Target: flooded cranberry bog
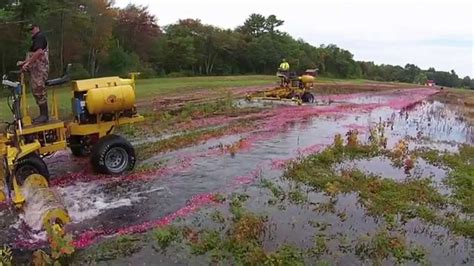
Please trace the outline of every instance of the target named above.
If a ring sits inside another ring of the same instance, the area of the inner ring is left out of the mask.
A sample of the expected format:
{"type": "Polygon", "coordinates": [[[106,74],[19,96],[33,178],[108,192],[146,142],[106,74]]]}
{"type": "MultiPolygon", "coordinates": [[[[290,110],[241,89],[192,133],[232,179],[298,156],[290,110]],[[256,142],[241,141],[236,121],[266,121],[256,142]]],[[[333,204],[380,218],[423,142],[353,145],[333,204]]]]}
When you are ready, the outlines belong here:
{"type": "MultiPolygon", "coordinates": [[[[151,265],[188,264],[194,265],[223,264],[268,265],[397,264],[471,264],[472,240],[474,233],[473,213],[474,147],[472,93],[456,94],[429,88],[402,88],[380,84],[369,90],[363,84],[354,88],[350,85],[331,88],[315,89],[317,103],[300,106],[275,102],[246,102],[239,97],[261,88],[241,88],[233,90],[227,96],[205,101],[206,93],[185,95],[151,100],[143,105],[148,120],[144,124],[120,129],[132,140],[138,152],[138,168],[128,175],[109,177],[93,174],[86,159],[73,158],[69,153],[56,154],[47,160],[52,176],[51,184],[61,196],[73,222],[65,227],[77,252],[63,259],[66,263],[85,264],[151,265]]],[[[8,206],[1,206],[0,213],[2,217],[0,243],[10,247],[17,262],[27,262],[36,249],[49,250],[46,234],[40,230],[28,213],[19,214],[8,206]]],[[[29,206],[38,209],[42,206],[29,206]]]]}

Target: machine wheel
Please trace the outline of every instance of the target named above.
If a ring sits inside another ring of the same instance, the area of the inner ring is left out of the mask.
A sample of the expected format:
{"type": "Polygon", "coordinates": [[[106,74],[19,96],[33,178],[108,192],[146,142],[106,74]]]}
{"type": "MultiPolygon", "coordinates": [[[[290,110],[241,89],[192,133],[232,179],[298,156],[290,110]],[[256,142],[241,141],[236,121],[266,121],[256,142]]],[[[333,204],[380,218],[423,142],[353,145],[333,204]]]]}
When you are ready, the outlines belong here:
{"type": "Polygon", "coordinates": [[[90,141],[88,136],[71,136],[69,139],[69,143],[70,149],[73,155],[77,157],[85,157],[91,154],[91,146],[90,141]]]}
{"type": "Polygon", "coordinates": [[[38,174],[46,178],[49,183],[49,176],[50,178],[49,172],[47,166],[41,157],[37,153],[32,153],[20,159],[17,163],[15,169],[15,175],[17,179],[18,185],[22,185],[26,178],[33,174],[38,174]]]}
{"type": "Polygon", "coordinates": [[[92,150],[91,161],[93,167],[96,172],[106,174],[121,174],[127,171],[130,171],[134,168],[136,160],[135,151],[132,145],[124,138],[116,135],[107,135],[99,140],[92,150]]]}
{"type": "Polygon", "coordinates": [[[311,93],[307,91],[306,92],[305,91],[301,97],[302,102],[305,103],[313,103],[315,100],[314,95],[311,93]]]}
{"type": "Polygon", "coordinates": [[[291,92],[290,94],[289,92],[288,99],[299,98],[299,95],[295,92],[291,92]]]}

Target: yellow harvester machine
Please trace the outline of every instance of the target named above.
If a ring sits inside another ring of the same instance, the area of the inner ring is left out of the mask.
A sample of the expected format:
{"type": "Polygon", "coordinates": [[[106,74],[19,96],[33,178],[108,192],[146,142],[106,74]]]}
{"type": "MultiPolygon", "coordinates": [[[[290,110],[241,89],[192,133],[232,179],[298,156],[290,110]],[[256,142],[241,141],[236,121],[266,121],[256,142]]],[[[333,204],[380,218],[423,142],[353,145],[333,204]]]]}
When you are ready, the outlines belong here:
{"type": "Polygon", "coordinates": [[[44,226],[56,223],[64,224],[70,220],[68,214],[48,188],[49,176],[48,168],[43,158],[55,152],[69,148],[75,156],[90,156],[93,168],[96,172],[104,174],[121,174],[134,168],[136,158],[134,149],[130,142],[120,136],[113,134],[117,126],[139,122],[144,120],[143,116],[138,114],[135,103],[135,74],[131,74],[131,79],[124,79],[117,77],[110,77],[71,81],[72,99],[71,98],[73,120],[66,122],[60,120],[55,88],[69,82],[68,74],[61,78],[46,81],[51,97],[50,107],[51,113],[49,122],[42,124],[32,124],[28,109],[24,74],[18,71],[13,71],[3,77],[2,84],[4,88],[9,90],[8,104],[13,114],[13,122],[7,124],[5,131],[0,137],[0,202],[10,199],[13,204],[18,207],[28,204],[28,200],[37,200],[39,196],[55,207],[49,208],[42,216],[44,226]]]}
{"type": "Polygon", "coordinates": [[[308,69],[303,75],[299,76],[293,73],[278,71],[276,76],[280,78],[280,84],[278,87],[274,88],[268,90],[247,95],[246,99],[250,101],[255,100],[284,101],[295,102],[300,105],[303,103],[311,103],[315,101],[315,96],[309,91],[313,88],[317,69],[308,69]]]}

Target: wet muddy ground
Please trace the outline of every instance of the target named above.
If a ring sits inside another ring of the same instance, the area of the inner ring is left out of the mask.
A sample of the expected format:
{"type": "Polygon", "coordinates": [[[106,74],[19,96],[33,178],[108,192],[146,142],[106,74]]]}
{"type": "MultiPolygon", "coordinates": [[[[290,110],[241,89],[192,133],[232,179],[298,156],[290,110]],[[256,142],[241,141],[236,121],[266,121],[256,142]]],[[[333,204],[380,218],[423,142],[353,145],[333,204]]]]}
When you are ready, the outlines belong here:
{"type": "MultiPolygon", "coordinates": [[[[192,119],[174,120],[168,128],[155,129],[148,123],[141,133],[139,127],[129,134],[138,150],[140,161],[135,173],[117,177],[98,176],[92,173],[87,160],[74,158],[67,152],[56,154],[46,160],[53,176],[51,182],[70,214],[72,221],[65,229],[73,235],[75,247],[79,250],[72,259],[75,263],[134,264],[180,264],[205,265],[215,262],[223,264],[243,262],[238,256],[250,257],[257,248],[261,257],[275,265],[287,263],[323,264],[410,263],[429,263],[437,265],[471,264],[472,224],[468,220],[466,232],[455,232],[448,226],[428,222],[416,216],[403,222],[397,214],[390,223],[387,216],[370,214],[357,191],[332,193],[288,177],[288,168],[334,144],[335,135],[357,131],[360,143],[368,142],[374,128],[383,133],[387,150],[395,149],[401,140],[407,140],[409,152],[425,147],[447,153],[456,153],[463,144],[472,145],[474,141],[473,125],[466,117],[465,106],[441,101],[437,90],[425,88],[403,89],[390,89],[344,94],[317,94],[317,103],[301,106],[272,103],[246,103],[233,99],[233,107],[241,110],[233,114],[225,113],[201,114],[192,119]],[[232,238],[233,226],[241,221],[241,212],[264,218],[254,244],[240,253],[230,252],[225,238],[232,238]],[[163,241],[162,233],[155,228],[168,228],[175,225],[184,237],[171,241],[164,247],[157,248],[163,241]],[[207,242],[202,236],[210,232],[218,232],[207,242]],[[177,145],[165,145],[166,140],[177,145]],[[187,136],[194,136],[189,142],[187,136]]],[[[398,182],[428,178],[433,181],[434,188],[442,195],[451,195],[452,189],[444,182],[451,169],[421,158],[408,170],[384,154],[343,161],[333,166],[336,172],[354,169],[398,182]]],[[[44,233],[34,230],[34,222],[3,205],[0,210],[2,216],[0,243],[9,245],[19,254],[47,246],[44,233]]],[[[440,210],[439,216],[453,210],[464,221],[473,214],[468,211],[459,211],[455,205],[440,210]]],[[[171,109],[182,108],[177,99],[171,109]]]]}

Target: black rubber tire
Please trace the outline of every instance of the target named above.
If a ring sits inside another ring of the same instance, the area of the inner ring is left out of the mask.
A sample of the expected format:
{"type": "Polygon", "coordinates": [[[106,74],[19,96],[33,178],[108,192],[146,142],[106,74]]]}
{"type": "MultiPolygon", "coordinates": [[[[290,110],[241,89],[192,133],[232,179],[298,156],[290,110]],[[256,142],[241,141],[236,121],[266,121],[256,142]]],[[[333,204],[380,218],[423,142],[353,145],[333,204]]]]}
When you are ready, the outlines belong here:
{"type": "Polygon", "coordinates": [[[99,140],[94,146],[91,153],[91,163],[94,170],[98,173],[114,175],[117,175],[133,170],[135,165],[136,161],[135,151],[132,145],[125,139],[123,137],[111,134],[104,137],[99,140]],[[120,165],[116,167],[113,166],[117,161],[120,165]],[[110,162],[110,160],[114,160],[115,158],[119,158],[114,162],[110,162]]]}
{"type": "Polygon", "coordinates": [[[302,102],[305,103],[313,103],[315,100],[315,98],[313,94],[307,91],[306,92],[305,91],[301,97],[302,102]]]}
{"type": "Polygon", "coordinates": [[[91,149],[86,147],[85,148],[85,143],[87,140],[87,136],[70,136],[69,141],[69,147],[73,155],[77,157],[86,157],[90,155],[91,153],[91,149]]]}
{"type": "Polygon", "coordinates": [[[28,176],[32,174],[39,174],[46,178],[49,184],[50,175],[48,168],[46,164],[43,160],[37,153],[32,153],[20,159],[17,163],[15,169],[15,175],[19,186],[21,186],[28,176]]]}

